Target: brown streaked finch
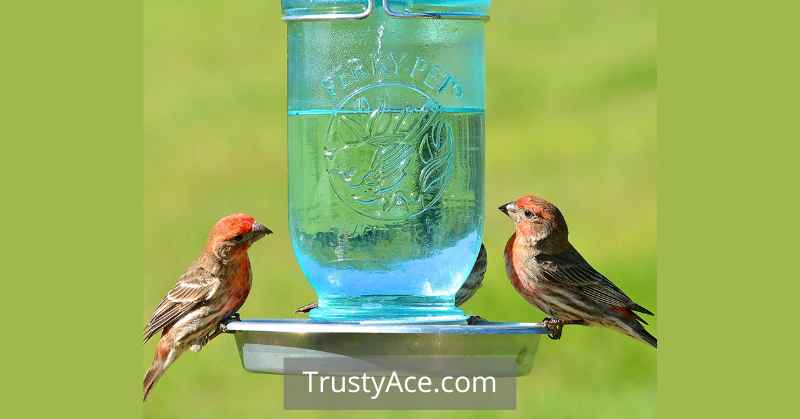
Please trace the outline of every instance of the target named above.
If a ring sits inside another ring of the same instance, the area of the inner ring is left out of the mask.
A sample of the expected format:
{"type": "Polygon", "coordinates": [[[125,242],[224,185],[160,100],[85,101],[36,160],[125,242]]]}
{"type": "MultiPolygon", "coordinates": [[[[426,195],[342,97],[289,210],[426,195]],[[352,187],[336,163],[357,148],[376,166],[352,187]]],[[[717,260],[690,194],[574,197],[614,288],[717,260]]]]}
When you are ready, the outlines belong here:
{"type": "MultiPolygon", "coordinates": [[[[471,271],[467,279],[457,292],[455,296],[455,305],[460,306],[472,297],[483,284],[483,280],[487,269],[487,253],[484,244],[481,245],[478,255],[471,271]]],[[[299,308],[294,312],[299,313],[306,313],[318,307],[315,301],[299,308]]],[[[483,320],[477,316],[472,316],[467,322],[474,323],[483,320]]]]}
{"type": "Polygon", "coordinates": [[[556,206],[537,196],[530,195],[502,205],[498,208],[515,223],[515,232],[507,242],[504,253],[506,271],[514,287],[521,296],[551,317],[543,320],[550,331],[550,337],[556,339],[560,338],[563,325],[568,324],[592,325],[609,327],[653,346],[657,348],[657,339],[645,330],[642,324],[648,324],[637,313],[654,314],[637,304],[609,280],[590,265],[568,241],[568,227],[562,214],[556,206]]]}
{"type": "Polygon", "coordinates": [[[220,326],[223,321],[237,316],[236,312],[244,303],[250,291],[252,274],[247,250],[253,243],[272,232],[262,224],[256,223],[253,217],[243,214],[234,214],[221,218],[211,230],[206,246],[202,254],[185,272],[156,308],[144,331],[144,343],[160,330],[162,334],[156,347],[154,359],[144,379],[143,385],[144,393],[143,400],[146,400],[153,386],[171,364],[187,349],[197,352],[221,332],[220,326]]]}

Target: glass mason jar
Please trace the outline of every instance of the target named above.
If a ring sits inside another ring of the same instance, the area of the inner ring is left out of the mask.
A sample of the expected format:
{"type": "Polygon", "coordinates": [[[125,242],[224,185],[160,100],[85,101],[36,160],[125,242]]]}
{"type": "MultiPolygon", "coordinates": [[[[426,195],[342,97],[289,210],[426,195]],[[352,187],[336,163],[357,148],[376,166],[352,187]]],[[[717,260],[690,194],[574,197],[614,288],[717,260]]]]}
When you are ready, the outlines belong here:
{"type": "Polygon", "coordinates": [[[490,0],[282,0],[283,13],[288,25],[288,104],[289,218],[293,248],[300,266],[317,293],[319,307],[311,312],[311,319],[344,322],[387,321],[412,322],[463,322],[465,314],[454,305],[454,296],[470,272],[481,245],[484,220],[484,28],[490,0]]]}

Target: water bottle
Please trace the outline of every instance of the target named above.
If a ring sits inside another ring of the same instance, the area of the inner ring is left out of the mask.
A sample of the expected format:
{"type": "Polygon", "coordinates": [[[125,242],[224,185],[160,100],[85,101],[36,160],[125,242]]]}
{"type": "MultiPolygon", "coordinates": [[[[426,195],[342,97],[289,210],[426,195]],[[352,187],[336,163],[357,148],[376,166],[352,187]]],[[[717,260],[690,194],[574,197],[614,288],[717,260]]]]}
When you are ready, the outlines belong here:
{"type": "Polygon", "coordinates": [[[462,322],[465,318],[463,311],[454,305],[454,296],[469,274],[482,242],[484,219],[484,26],[488,16],[489,0],[282,0],[283,18],[288,24],[288,109],[289,221],[293,249],[301,269],[317,293],[319,307],[310,313],[313,320],[341,322],[462,322]]]}

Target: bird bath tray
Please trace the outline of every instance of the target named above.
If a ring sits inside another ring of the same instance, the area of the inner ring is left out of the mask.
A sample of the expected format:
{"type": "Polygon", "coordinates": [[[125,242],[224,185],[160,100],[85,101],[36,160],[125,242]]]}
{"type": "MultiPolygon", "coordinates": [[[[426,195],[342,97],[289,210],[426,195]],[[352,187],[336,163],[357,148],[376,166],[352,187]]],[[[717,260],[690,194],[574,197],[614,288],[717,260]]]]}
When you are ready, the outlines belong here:
{"type": "MultiPolygon", "coordinates": [[[[461,358],[488,357],[512,359],[516,366],[514,376],[526,376],[531,370],[541,335],[547,335],[548,329],[540,323],[510,323],[482,321],[475,324],[379,324],[328,323],[306,320],[269,319],[234,321],[225,326],[226,332],[234,334],[243,367],[250,372],[287,375],[301,373],[286,367],[285,360],[292,358],[328,358],[332,361],[388,356],[457,357],[461,358]]],[[[500,375],[497,371],[483,371],[500,375]]]]}

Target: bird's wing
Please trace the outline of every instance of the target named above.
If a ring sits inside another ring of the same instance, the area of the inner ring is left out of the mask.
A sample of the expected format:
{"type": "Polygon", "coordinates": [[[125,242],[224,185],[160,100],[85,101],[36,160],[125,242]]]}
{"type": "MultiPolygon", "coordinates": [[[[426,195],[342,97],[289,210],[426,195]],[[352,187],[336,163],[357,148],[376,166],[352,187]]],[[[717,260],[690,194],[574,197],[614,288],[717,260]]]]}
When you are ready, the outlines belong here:
{"type": "Polygon", "coordinates": [[[571,245],[568,250],[558,255],[540,255],[536,257],[538,263],[541,268],[541,274],[546,278],[556,283],[576,289],[593,301],[616,307],[629,308],[637,305],[627,295],[603,275],[595,270],[571,245]]]}
{"type": "Polygon", "coordinates": [[[483,284],[483,280],[487,269],[487,253],[484,245],[482,244],[477,258],[470,274],[467,279],[458,291],[457,291],[455,299],[455,305],[460,306],[472,297],[483,284]]]}
{"type": "Polygon", "coordinates": [[[216,292],[220,284],[219,279],[201,267],[195,265],[190,268],[179,279],[175,285],[162,300],[155,310],[144,330],[144,338],[145,342],[157,332],[171,326],[198,305],[210,299],[216,292]]]}

